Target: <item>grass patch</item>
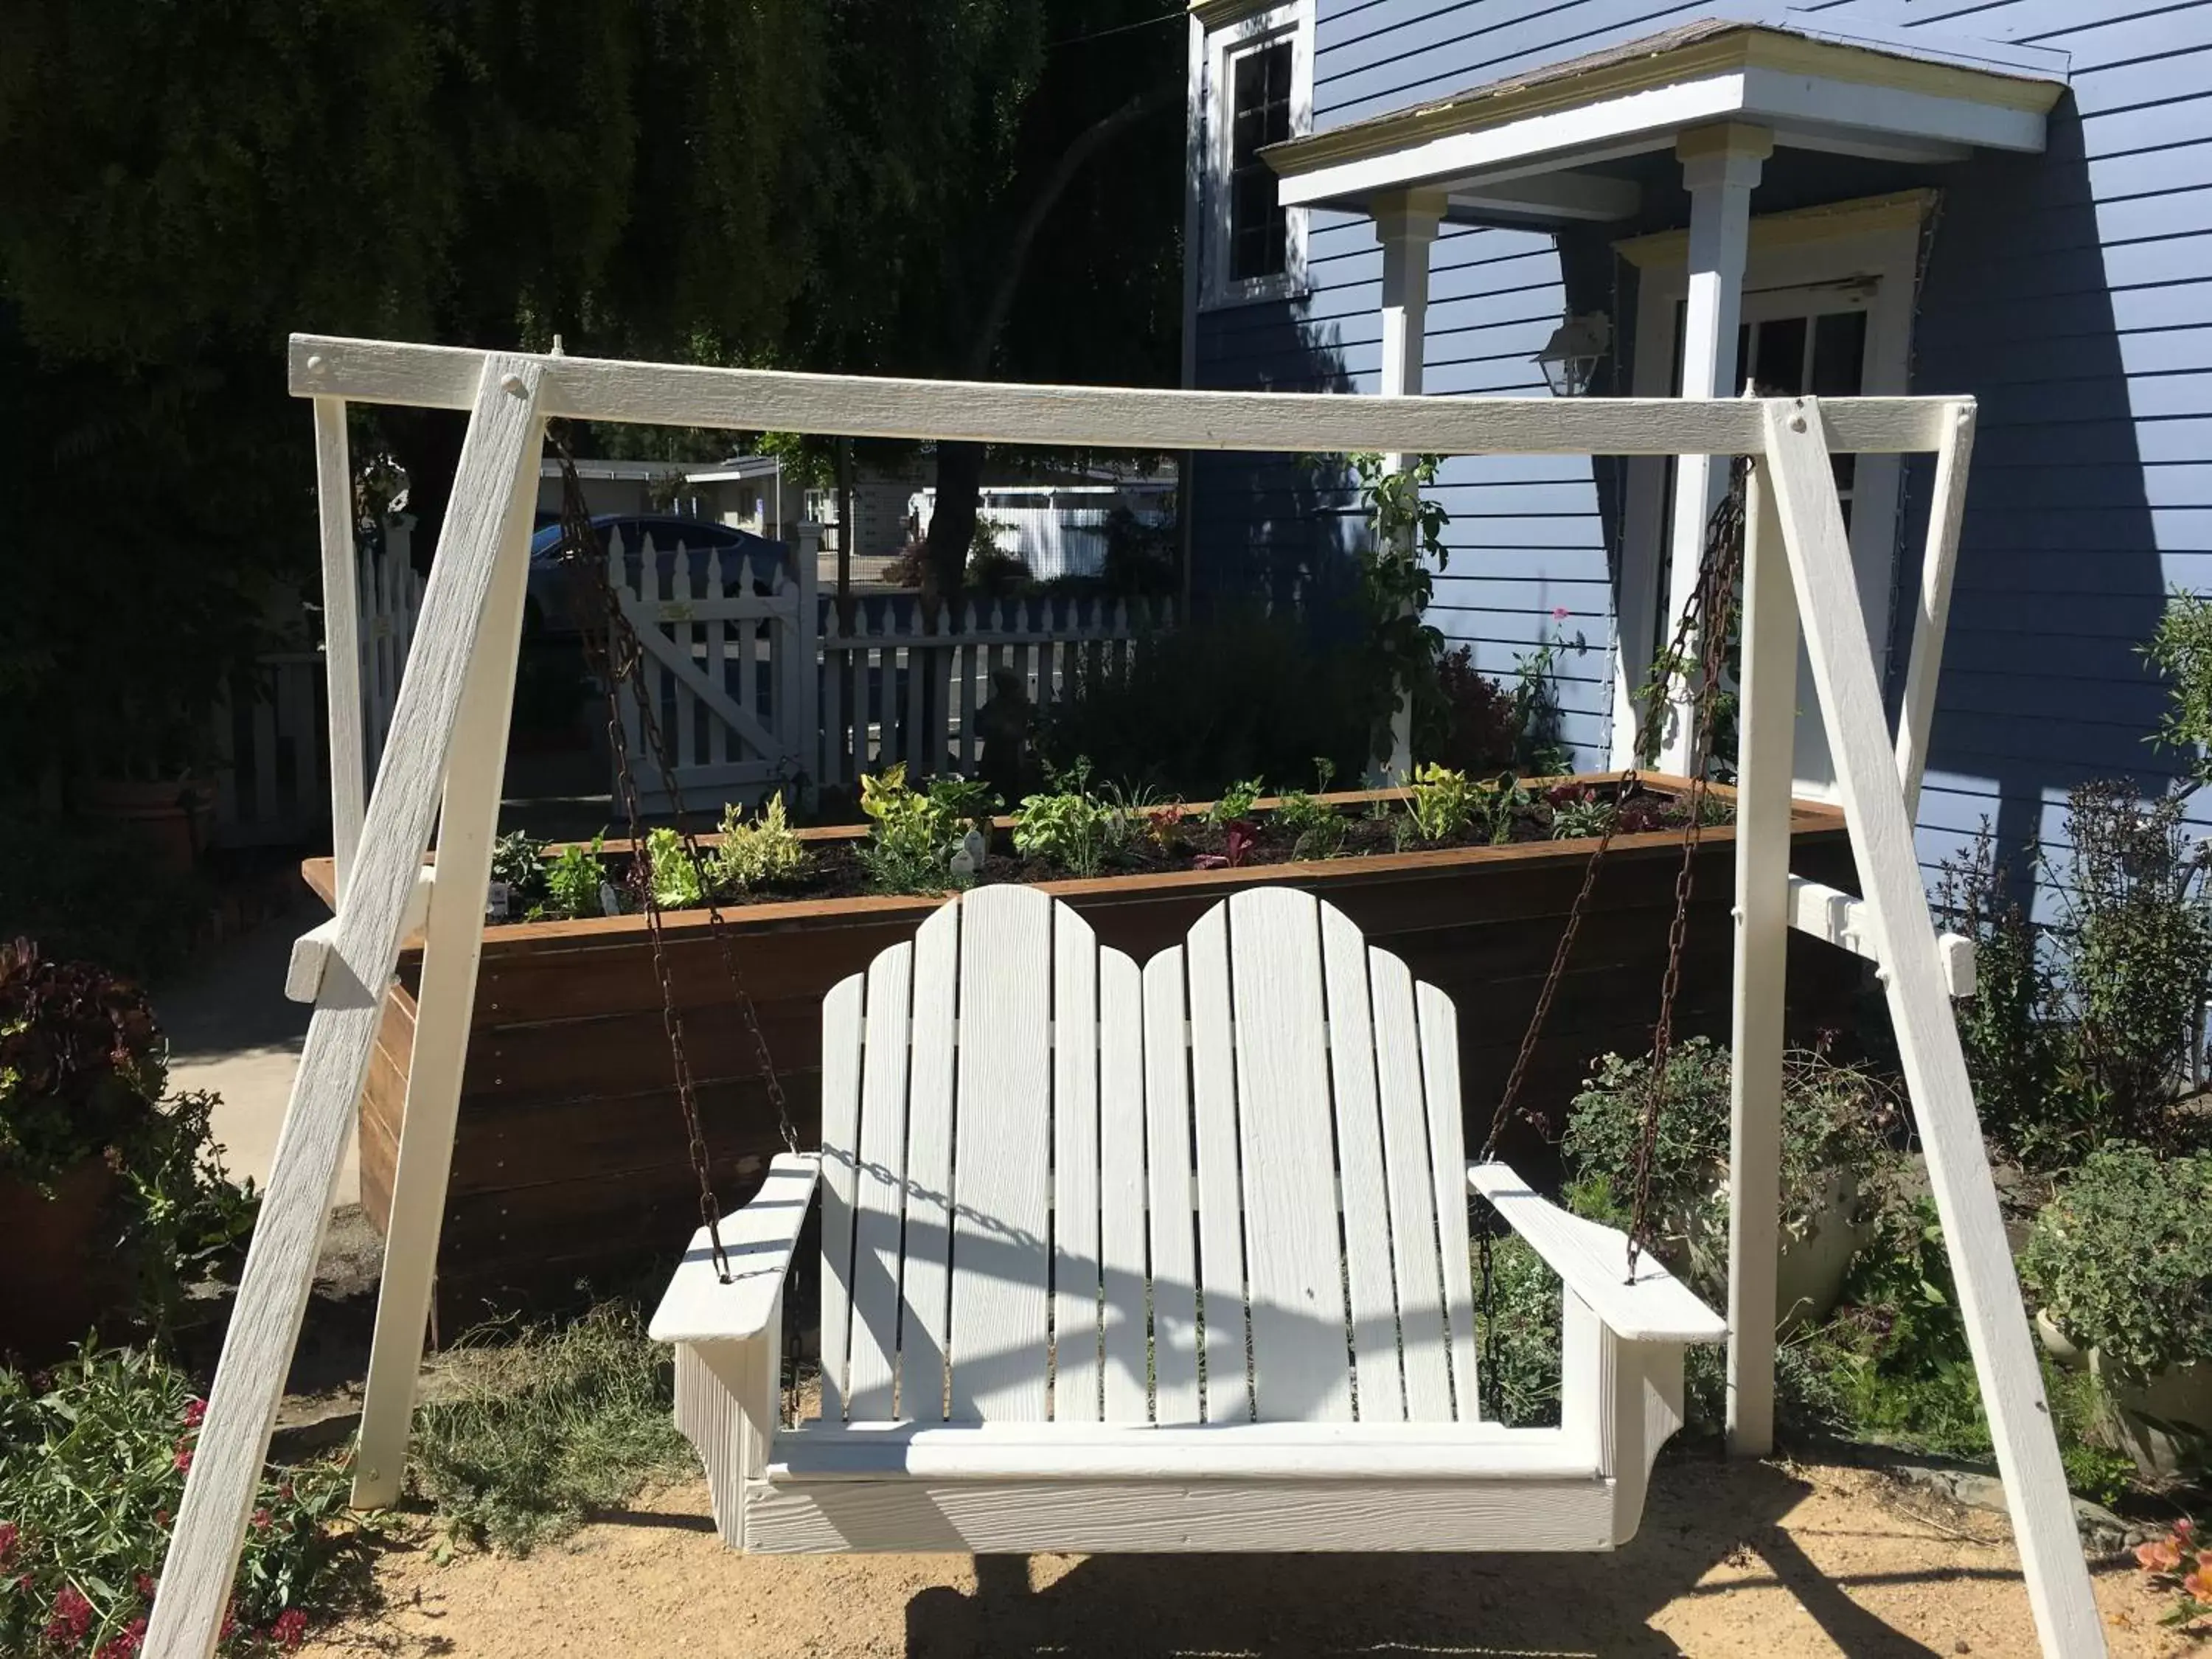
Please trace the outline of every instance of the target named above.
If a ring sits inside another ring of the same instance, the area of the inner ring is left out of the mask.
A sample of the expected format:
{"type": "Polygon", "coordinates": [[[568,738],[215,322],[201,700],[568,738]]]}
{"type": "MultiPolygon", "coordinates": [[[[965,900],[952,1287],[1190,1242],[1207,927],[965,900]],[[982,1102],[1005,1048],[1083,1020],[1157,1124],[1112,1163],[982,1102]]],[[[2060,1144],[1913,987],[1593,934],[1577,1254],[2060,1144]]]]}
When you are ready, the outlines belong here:
{"type": "Polygon", "coordinates": [[[606,1303],[566,1325],[494,1326],[473,1332],[460,1343],[455,1390],[418,1407],[416,1414],[412,1489],[434,1507],[451,1540],[520,1555],[574,1531],[594,1512],[618,1505],[652,1481],[694,1473],[696,1462],[672,1419],[673,1372],[672,1351],[648,1340],[639,1311],[623,1303],[606,1303]]]}

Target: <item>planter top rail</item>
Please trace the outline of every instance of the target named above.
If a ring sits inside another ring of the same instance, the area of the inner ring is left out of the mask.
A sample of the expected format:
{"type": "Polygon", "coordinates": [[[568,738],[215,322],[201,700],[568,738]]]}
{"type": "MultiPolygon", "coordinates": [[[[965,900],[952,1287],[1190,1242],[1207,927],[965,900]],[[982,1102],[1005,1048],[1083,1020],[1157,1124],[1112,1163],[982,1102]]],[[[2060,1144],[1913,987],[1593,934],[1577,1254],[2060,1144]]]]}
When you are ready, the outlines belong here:
{"type": "MultiPolygon", "coordinates": [[[[531,364],[540,372],[537,411],[544,416],[850,436],[1173,450],[1655,455],[1757,453],[1764,445],[1759,400],[1398,397],[1153,390],[1008,383],[969,383],[645,363],[521,353],[499,355],[501,365],[531,364]]],[[[289,346],[290,390],[301,397],[459,410],[473,406],[489,353],[469,349],[295,334],[289,346]]],[[[1965,398],[1868,397],[1822,404],[1827,447],[1838,453],[1894,453],[1937,450],[1965,398]]]]}

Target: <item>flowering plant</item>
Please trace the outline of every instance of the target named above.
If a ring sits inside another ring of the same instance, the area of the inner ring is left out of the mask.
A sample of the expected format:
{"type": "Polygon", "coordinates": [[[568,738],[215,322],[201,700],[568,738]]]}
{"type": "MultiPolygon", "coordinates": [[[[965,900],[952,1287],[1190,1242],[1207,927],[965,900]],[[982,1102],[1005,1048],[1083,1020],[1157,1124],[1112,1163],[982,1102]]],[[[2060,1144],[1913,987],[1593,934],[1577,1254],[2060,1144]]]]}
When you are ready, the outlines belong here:
{"type": "Polygon", "coordinates": [[[2167,1536],[2139,1545],[2136,1552],[2136,1562],[2155,1583],[2179,1593],[2178,1603],[2161,1622],[2170,1626],[2185,1626],[2212,1615],[2212,1552],[2203,1548],[2196,1536],[2192,1522],[2185,1517],[2175,1522],[2167,1536]]]}
{"type": "MultiPolygon", "coordinates": [[[[205,1412],[185,1374],[149,1353],[88,1347],[47,1376],[0,1370],[0,1654],[134,1659],[143,1641],[162,1560],[205,1412]]],[[[299,1648],[313,1620],[331,1613],[362,1583],[374,1524],[352,1517],[346,1506],[350,1477],[343,1460],[266,1472],[252,1518],[218,1651],[250,1659],[299,1648]]]]}

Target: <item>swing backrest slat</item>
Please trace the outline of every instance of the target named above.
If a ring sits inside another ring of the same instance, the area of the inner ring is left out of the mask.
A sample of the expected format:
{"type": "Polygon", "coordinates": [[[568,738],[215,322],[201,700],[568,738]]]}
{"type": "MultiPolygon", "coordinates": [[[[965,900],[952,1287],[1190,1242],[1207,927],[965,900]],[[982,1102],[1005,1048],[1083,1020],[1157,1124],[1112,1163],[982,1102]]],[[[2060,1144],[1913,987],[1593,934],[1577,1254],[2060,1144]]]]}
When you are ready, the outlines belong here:
{"type": "Polygon", "coordinates": [[[851,1421],[1445,1422],[1475,1417],[1473,1305],[1452,1006],[1332,908],[1289,889],[1251,889],[1217,905],[1141,971],[1067,907],[1032,889],[994,885],[947,902],[916,935],[838,987],[824,1004],[823,1415],[851,1421]]]}

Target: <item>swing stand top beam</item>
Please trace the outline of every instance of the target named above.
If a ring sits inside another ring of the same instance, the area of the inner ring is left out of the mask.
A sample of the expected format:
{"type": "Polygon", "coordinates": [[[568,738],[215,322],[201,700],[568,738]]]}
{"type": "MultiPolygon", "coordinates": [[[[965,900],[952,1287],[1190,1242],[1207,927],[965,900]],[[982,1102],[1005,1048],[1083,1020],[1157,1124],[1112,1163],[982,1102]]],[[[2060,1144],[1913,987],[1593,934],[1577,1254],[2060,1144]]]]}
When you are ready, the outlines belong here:
{"type": "MultiPolygon", "coordinates": [[[[1756,457],[1756,511],[1747,540],[1744,764],[1738,842],[1736,1024],[1740,1073],[1779,1060],[1779,954],[1793,909],[1787,883],[1789,751],[1772,734],[1795,717],[1796,631],[1802,630],[1862,884],[1849,932],[1886,989],[2045,1653],[2088,1656],[2105,1650],[1949,1004],[1946,965],[1913,853],[1912,819],[1940,658],[1974,415],[1971,400],[1946,398],[1672,400],[1392,398],[1153,391],[884,380],[652,364],[299,335],[290,343],[290,388],[314,403],[335,730],[359,726],[337,665],[355,647],[345,404],[356,402],[470,410],[469,428],[384,756],[369,795],[334,800],[340,880],[337,914],[320,945],[313,1018],[144,1646],[154,1659],[205,1659],[212,1653],[310,1285],[334,1182],[434,821],[441,825],[437,883],[428,896],[424,988],[358,1465],[356,1502],[386,1502],[397,1492],[444,1196],[478,948],[489,865],[545,420],[558,417],[817,434],[1145,449],[1756,457]],[[1936,491],[1899,731],[1888,730],[1828,459],[1830,452],[1936,454],[1936,491]]],[[[1735,1391],[1771,1390],[1771,1332],[1735,1321],[1735,1391]]],[[[1731,1223],[1738,1261],[1776,1250],[1776,1216],[1741,1204],[1731,1223]]],[[[1738,1098],[1738,1160],[1771,1160],[1771,1128],[1738,1098]]],[[[1759,1399],[1752,1399],[1743,1446],[1756,1449],[1759,1399]]]]}

